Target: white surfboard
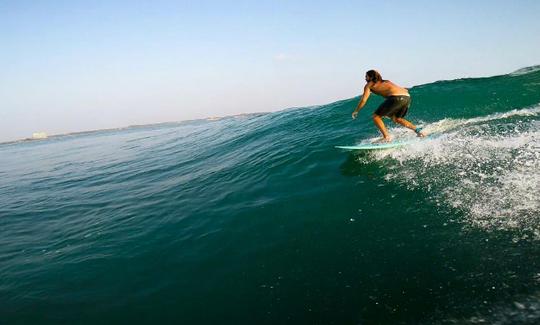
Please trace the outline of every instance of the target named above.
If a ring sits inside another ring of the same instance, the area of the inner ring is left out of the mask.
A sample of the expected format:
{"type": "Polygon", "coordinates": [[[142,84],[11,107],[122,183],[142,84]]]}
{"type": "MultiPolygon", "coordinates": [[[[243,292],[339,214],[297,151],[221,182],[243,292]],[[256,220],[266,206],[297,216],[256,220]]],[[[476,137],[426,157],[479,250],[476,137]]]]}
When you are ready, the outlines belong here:
{"type": "Polygon", "coordinates": [[[419,138],[400,140],[388,142],[374,143],[369,143],[359,144],[351,146],[335,146],[335,148],[347,150],[369,150],[386,149],[395,148],[412,144],[417,143],[423,139],[433,138],[429,135],[423,138],[419,138]]]}

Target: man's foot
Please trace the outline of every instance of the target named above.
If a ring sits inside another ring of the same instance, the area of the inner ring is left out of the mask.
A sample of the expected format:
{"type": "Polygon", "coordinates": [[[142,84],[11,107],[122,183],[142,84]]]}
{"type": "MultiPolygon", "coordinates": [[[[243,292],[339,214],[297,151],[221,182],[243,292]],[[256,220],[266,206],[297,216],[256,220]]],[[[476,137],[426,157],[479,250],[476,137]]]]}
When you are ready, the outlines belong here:
{"type": "Polygon", "coordinates": [[[427,135],[424,132],[423,133],[421,128],[416,128],[415,131],[418,137],[424,137],[427,135]]]}
{"type": "Polygon", "coordinates": [[[388,137],[384,137],[376,140],[372,143],[388,143],[392,141],[392,139],[389,135],[388,137]]]}

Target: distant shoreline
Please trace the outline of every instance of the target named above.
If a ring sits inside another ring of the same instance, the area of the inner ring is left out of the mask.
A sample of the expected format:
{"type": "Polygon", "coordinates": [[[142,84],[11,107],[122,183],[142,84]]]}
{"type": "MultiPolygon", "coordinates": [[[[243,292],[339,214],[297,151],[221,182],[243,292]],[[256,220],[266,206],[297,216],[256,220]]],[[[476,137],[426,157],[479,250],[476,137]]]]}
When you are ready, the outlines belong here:
{"type": "Polygon", "coordinates": [[[233,115],[221,116],[215,116],[197,119],[193,119],[177,121],[160,122],[156,123],[142,124],[137,124],[121,127],[100,129],[79,131],[49,135],[45,138],[31,138],[33,137],[4,141],[0,142],[0,145],[6,145],[20,143],[45,141],[62,137],[83,135],[101,132],[110,132],[128,129],[134,129],[154,126],[177,125],[186,124],[199,121],[205,121],[210,122],[217,121],[229,118],[238,118],[261,115],[267,114],[271,112],[255,112],[253,113],[241,113],[233,115]]]}

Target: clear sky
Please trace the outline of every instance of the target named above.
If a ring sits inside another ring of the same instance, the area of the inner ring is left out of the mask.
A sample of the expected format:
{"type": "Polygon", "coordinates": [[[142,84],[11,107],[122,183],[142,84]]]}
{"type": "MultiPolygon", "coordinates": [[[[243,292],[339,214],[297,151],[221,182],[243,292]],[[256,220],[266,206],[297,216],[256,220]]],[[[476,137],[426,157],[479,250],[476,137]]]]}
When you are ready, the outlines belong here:
{"type": "Polygon", "coordinates": [[[447,1],[267,1],[263,0],[243,1],[69,1],[0,1],[0,142],[29,136],[40,130],[50,134],[253,112],[273,111],[291,107],[316,105],[361,95],[364,72],[373,67],[385,77],[406,86],[447,79],[508,73],[522,67],[540,64],[540,0],[447,1]]]}

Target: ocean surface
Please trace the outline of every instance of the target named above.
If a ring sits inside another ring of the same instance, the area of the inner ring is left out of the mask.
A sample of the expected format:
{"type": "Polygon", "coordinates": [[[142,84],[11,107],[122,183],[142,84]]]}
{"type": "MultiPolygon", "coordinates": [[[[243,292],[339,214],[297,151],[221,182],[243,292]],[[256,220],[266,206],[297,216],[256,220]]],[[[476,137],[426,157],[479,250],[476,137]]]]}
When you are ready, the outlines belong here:
{"type": "MultiPolygon", "coordinates": [[[[443,81],[411,87],[412,105],[407,118],[437,136],[400,149],[353,153],[335,149],[334,145],[350,145],[379,137],[370,116],[382,99],[374,95],[355,121],[350,118],[359,98],[313,107],[289,109],[277,112],[134,127],[52,137],[46,140],[0,144],[0,324],[174,323],[179,324],[368,324],[391,323],[418,324],[503,324],[540,323],[540,65],[500,76],[443,81]]],[[[414,138],[414,132],[388,123],[392,135],[399,139],[414,138]]]]}

